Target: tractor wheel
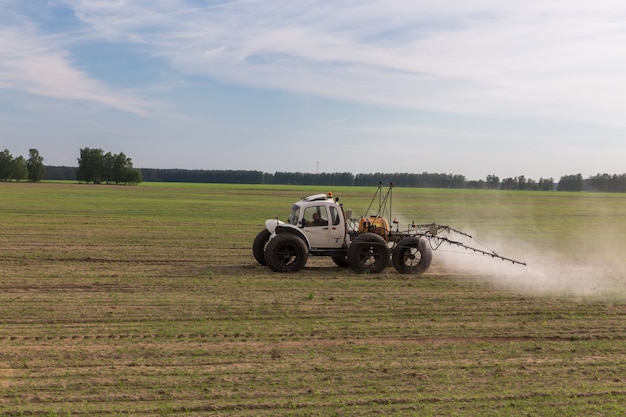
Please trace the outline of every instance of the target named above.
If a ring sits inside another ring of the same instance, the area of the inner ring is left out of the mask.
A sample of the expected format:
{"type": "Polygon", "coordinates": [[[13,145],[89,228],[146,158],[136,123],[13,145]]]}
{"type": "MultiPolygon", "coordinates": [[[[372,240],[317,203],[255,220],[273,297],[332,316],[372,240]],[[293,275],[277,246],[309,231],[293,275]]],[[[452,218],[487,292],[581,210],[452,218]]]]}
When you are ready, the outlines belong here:
{"type": "Polygon", "coordinates": [[[347,256],[343,255],[336,255],[331,257],[334,263],[338,266],[344,268],[344,267],[348,267],[349,265],[347,258],[347,256]]]}
{"type": "Polygon", "coordinates": [[[408,237],[401,240],[393,250],[392,257],[392,261],[395,268],[400,274],[408,274],[421,275],[428,269],[432,261],[432,250],[425,239],[417,237],[408,237]]]}
{"type": "Polygon", "coordinates": [[[284,233],[278,235],[269,241],[265,250],[265,260],[270,268],[276,272],[293,272],[301,270],[307,262],[308,254],[308,249],[306,243],[299,237],[291,233],[284,233]]]}
{"type": "Polygon", "coordinates": [[[389,263],[390,253],[386,242],[381,236],[373,233],[365,233],[355,238],[348,249],[347,258],[350,268],[357,273],[378,273],[384,270],[389,263]]]}
{"type": "Polygon", "coordinates": [[[254,240],[252,249],[254,257],[258,263],[264,266],[268,264],[265,259],[265,247],[271,235],[271,234],[267,229],[263,229],[256,237],[254,240]]]}

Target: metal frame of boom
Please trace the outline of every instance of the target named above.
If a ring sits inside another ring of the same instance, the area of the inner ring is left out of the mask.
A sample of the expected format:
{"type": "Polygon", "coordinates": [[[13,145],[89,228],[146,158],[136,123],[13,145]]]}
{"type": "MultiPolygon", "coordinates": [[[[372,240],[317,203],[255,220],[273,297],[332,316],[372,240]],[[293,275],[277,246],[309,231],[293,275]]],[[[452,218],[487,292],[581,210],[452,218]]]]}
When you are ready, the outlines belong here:
{"type": "MultiPolygon", "coordinates": [[[[378,182],[378,187],[364,215],[367,218],[372,206],[378,197],[378,209],[375,215],[377,217],[384,217],[387,213],[387,221],[391,224],[396,224],[396,230],[390,230],[390,240],[395,244],[405,237],[413,236],[422,237],[429,241],[432,249],[437,250],[444,243],[454,246],[459,247],[472,252],[520,265],[527,266],[525,262],[502,256],[493,251],[485,250],[468,245],[460,241],[454,240],[444,236],[438,236],[443,232],[452,232],[468,238],[473,239],[471,235],[467,233],[453,228],[449,226],[435,223],[425,224],[411,224],[406,232],[398,230],[398,222],[392,219],[392,191],[395,185],[391,183],[386,193],[383,193],[382,182],[378,182]]],[[[350,223],[354,225],[358,224],[358,220],[350,219],[350,223]]]]}

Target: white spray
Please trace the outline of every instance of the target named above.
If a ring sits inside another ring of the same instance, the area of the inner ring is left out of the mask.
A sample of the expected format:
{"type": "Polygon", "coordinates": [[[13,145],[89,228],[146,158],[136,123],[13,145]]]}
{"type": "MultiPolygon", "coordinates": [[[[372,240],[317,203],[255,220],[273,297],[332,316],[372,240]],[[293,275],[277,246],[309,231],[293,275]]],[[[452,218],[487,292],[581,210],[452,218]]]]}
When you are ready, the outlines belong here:
{"type": "Polygon", "coordinates": [[[570,249],[547,248],[538,249],[532,244],[511,239],[499,240],[489,237],[489,247],[478,244],[475,239],[469,240],[454,234],[455,240],[464,241],[467,245],[476,247],[489,251],[494,251],[500,255],[526,262],[527,266],[516,265],[499,259],[477,254],[470,251],[443,243],[433,254],[433,264],[441,267],[440,273],[477,275],[504,289],[526,292],[541,295],[564,295],[583,296],[601,299],[626,300],[626,263],[625,254],[620,244],[604,237],[601,244],[581,239],[574,254],[570,249]]]}

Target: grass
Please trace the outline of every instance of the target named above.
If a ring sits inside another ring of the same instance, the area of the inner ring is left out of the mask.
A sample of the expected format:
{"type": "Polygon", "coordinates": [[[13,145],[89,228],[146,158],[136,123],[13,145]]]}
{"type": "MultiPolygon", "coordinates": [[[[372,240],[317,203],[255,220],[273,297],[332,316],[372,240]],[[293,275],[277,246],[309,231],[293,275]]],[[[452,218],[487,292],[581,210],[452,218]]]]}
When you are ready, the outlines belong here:
{"type": "MultiPolygon", "coordinates": [[[[624,288],[622,267],[593,273],[617,276],[609,292],[539,292],[497,285],[498,273],[477,272],[442,263],[439,250],[426,277],[404,277],[389,269],[378,275],[355,275],[325,259],[311,259],[301,274],[276,274],[254,263],[250,245],[266,218],[286,217],[292,202],[305,195],[328,191],[310,187],[177,184],[145,184],[135,187],[0,183],[0,411],[0,416],[130,415],[149,416],[212,415],[358,415],[475,416],[624,415],[626,369],[624,288]]],[[[586,270],[587,263],[616,261],[614,253],[590,250],[580,257],[581,243],[590,239],[609,241],[626,231],[622,213],[625,196],[612,194],[506,193],[472,191],[395,189],[394,210],[400,218],[422,222],[436,221],[470,229],[482,238],[507,243],[507,255],[524,259],[529,246],[558,253],[557,265],[567,259],[568,271],[586,270]]],[[[334,188],[344,205],[358,214],[366,209],[373,190],[365,188],[334,188]]]]}

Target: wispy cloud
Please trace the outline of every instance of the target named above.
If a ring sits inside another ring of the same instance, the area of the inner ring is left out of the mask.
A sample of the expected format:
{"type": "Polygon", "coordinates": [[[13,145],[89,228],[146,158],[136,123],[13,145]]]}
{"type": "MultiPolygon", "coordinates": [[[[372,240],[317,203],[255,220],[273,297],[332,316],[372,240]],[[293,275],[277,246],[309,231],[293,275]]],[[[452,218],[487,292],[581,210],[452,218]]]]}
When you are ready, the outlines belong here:
{"type": "Polygon", "coordinates": [[[572,118],[623,125],[620,109],[626,104],[626,95],[614,93],[626,88],[621,50],[626,40],[626,4],[612,1],[586,2],[573,1],[507,3],[487,1],[420,2],[356,1],[322,1],[288,2],[273,0],[202,2],[181,0],[165,2],[147,0],[123,1],[66,0],[79,19],[90,28],[90,34],[112,42],[129,42],[141,45],[150,53],[166,60],[179,71],[243,85],[308,93],[349,101],[468,114],[493,115],[506,114],[521,117],[539,117],[547,111],[564,119],[572,118]]]}
{"type": "Polygon", "coordinates": [[[144,116],[148,115],[148,108],[152,105],[149,101],[139,98],[135,95],[104,83],[92,77],[86,72],[79,69],[73,61],[69,52],[61,48],[54,42],[54,38],[37,33],[34,29],[27,27],[9,27],[0,27],[0,88],[22,91],[30,94],[66,100],[75,100],[83,102],[89,102],[144,116]]]}
{"type": "MultiPolygon", "coordinates": [[[[513,3],[490,0],[455,0],[443,2],[367,0],[306,1],[260,0],[131,0],[54,0],[49,2],[8,0],[13,12],[0,17],[0,87],[60,99],[88,102],[140,115],[149,114],[155,91],[165,97],[164,90],[148,81],[150,90],[130,91],[121,87],[122,83],[93,69],[102,63],[88,60],[80,53],[90,49],[97,59],[100,45],[122,48],[133,47],[132,54],[157,60],[162,72],[176,75],[167,78],[168,88],[187,75],[236,85],[313,95],[348,102],[493,118],[559,121],[554,124],[582,121],[624,128],[626,123],[621,113],[626,104],[626,63],[622,52],[626,39],[626,3],[608,0],[590,2],[557,0],[548,2],[537,0],[513,3]],[[63,25],[47,25],[62,8],[64,21],[72,21],[71,32],[63,25]]],[[[401,122],[396,130],[388,123],[362,125],[361,130],[429,133],[428,127],[401,122]]],[[[450,136],[464,136],[463,128],[450,131],[450,136]]],[[[496,131],[485,128],[476,135],[496,131]]]]}

